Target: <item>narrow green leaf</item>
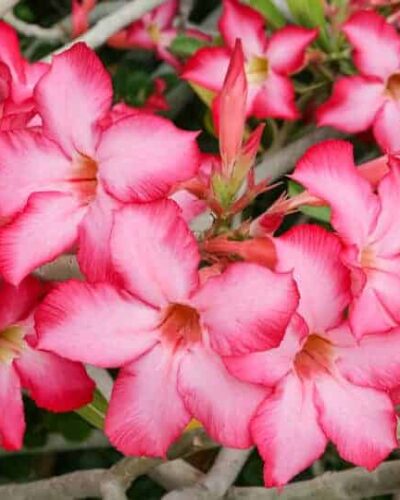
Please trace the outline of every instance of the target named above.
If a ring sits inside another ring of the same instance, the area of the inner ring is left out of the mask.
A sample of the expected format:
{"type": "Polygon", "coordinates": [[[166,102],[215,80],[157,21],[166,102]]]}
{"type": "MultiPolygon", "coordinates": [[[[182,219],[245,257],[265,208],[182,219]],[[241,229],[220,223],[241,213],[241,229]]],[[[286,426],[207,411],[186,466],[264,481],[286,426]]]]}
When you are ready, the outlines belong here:
{"type": "Polygon", "coordinates": [[[207,42],[203,40],[199,40],[198,38],[188,36],[183,34],[178,34],[174,39],[171,44],[170,49],[175,55],[185,58],[189,57],[193,54],[199,49],[207,45],[207,42]]]}
{"type": "Polygon", "coordinates": [[[270,26],[274,29],[278,29],[282,27],[286,24],[286,20],[284,16],[280,10],[276,6],[272,0],[248,0],[249,5],[260,12],[266,19],[269,26],[270,26]]]}
{"type": "Polygon", "coordinates": [[[96,389],[94,395],[92,402],[85,406],[75,411],[84,419],[95,427],[101,430],[103,429],[105,417],[108,405],[107,401],[99,390],[96,389]]]}
{"type": "MultiPolygon", "coordinates": [[[[303,205],[299,208],[300,212],[301,212],[321,222],[329,223],[330,221],[331,211],[329,207],[325,206],[319,206],[303,205]]],[[[289,179],[288,186],[288,193],[290,197],[294,197],[305,190],[297,183],[289,179]]]]}
{"type": "Polygon", "coordinates": [[[301,25],[310,28],[319,28],[319,41],[322,47],[327,51],[331,51],[331,43],[329,37],[327,26],[327,22],[325,18],[323,4],[322,0],[287,0],[287,4],[295,21],[301,25]]]}

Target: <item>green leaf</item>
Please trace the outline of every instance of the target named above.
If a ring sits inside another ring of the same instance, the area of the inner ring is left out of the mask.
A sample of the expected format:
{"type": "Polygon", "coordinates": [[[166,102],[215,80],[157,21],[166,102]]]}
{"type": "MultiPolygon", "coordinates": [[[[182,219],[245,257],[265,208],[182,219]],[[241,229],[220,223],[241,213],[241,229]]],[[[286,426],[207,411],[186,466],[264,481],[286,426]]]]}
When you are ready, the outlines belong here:
{"type": "Polygon", "coordinates": [[[331,49],[331,43],[329,37],[327,26],[327,22],[325,18],[323,4],[323,0],[287,0],[287,4],[295,21],[301,25],[310,28],[319,28],[319,42],[322,47],[329,52],[331,49]]]}
{"type": "Polygon", "coordinates": [[[207,42],[203,40],[199,40],[198,38],[188,36],[183,34],[180,34],[175,37],[170,46],[170,50],[176,55],[180,57],[185,58],[189,57],[193,54],[199,49],[207,45],[207,42]]]}
{"type": "MultiPolygon", "coordinates": [[[[330,222],[331,211],[329,207],[325,206],[319,206],[303,205],[299,208],[300,212],[301,212],[321,222],[328,223],[330,222]]],[[[305,190],[297,183],[289,179],[288,186],[288,193],[290,197],[294,197],[305,190]]]]}
{"type": "Polygon", "coordinates": [[[108,405],[107,401],[101,393],[96,388],[92,402],[85,406],[75,411],[84,419],[95,427],[102,430],[104,426],[104,422],[107,409],[108,405]]]}
{"type": "Polygon", "coordinates": [[[272,0],[248,0],[249,5],[260,12],[266,19],[269,25],[274,29],[278,29],[282,27],[286,24],[286,20],[284,16],[280,10],[276,6],[272,0]]]}

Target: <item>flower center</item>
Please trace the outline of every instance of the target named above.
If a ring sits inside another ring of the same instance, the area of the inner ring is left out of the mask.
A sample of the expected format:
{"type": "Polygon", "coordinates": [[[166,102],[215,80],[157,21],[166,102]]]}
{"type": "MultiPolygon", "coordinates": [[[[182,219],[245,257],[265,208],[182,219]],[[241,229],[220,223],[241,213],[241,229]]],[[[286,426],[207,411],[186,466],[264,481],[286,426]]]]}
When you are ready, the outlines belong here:
{"type": "Polygon", "coordinates": [[[400,73],[394,73],[388,78],[386,88],[386,94],[391,98],[395,100],[400,100],[400,73]]]}
{"type": "Polygon", "coordinates": [[[156,23],[152,23],[147,27],[147,31],[153,43],[157,44],[159,42],[161,33],[159,28],[156,23]]]}
{"type": "Polygon", "coordinates": [[[23,328],[17,325],[12,325],[7,327],[0,332],[0,362],[3,363],[9,364],[14,358],[18,357],[24,348],[25,344],[24,339],[24,332],[23,328]]]}
{"type": "Polygon", "coordinates": [[[74,183],[80,195],[85,201],[90,202],[95,197],[97,185],[97,180],[98,164],[94,159],[79,152],[78,156],[74,158],[72,166],[73,171],[73,175],[70,181],[74,183]]]}
{"type": "Polygon", "coordinates": [[[376,267],[375,258],[375,254],[372,248],[370,247],[366,247],[364,248],[363,248],[360,254],[360,263],[362,268],[372,268],[376,267]]]}
{"type": "Polygon", "coordinates": [[[247,79],[249,83],[258,84],[262,83],[267,77],[268,73],[268,62],[267,58],[259,56],[252,56],[246,64],[245,68],[247,79]]]}
{"type": "Polygon", "coordinates": [[[330,342],[317,334],[311,334],[308,338],[301,351],[296,355],[295,362],[295,367],[299,374],[306,378],[316,374],[329,370],[332,362],[333,352],[332,346],[330,342]]]}
{"type": "Polygon", "coordinates": [[[172,303],[165,310],[162,322],[160,326],[164,339],[175,347],[182,342],[189,343],[199,342],[202,337],[200,322],[200,317],[197,311],[193,308],[184,304],[172,303]]]}

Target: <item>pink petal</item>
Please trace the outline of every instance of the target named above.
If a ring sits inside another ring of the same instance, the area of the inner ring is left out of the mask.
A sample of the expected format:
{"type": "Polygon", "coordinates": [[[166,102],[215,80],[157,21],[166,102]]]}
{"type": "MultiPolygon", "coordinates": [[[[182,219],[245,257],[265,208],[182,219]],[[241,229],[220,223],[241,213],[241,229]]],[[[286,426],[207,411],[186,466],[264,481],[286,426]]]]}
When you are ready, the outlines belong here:
{"type": "Polygon", "coordinates": [[[208,330],[212,347],[219,353],[225,356],[242,354],[257,350],[262,350],[277,346],[282,339],[285,330],[298,304],[298,294],[293,280],[289,274],[277,274],[260,265],[249,263],[236,263],[229,266],[223,274],[210,278],[206,282],[193,298],[192,302],[200,313],[202,322],[208,330]]]}
{"type": "Polygon", "coordinates": [[[295,95],[293,85],[291,81],[288,77],[280,75],[271,70],[260,88],[253,101],[251,109],[249,113],[257,118],[261,119],[270,117],[291,120],[298,118],[299,114],[295,105],[295,95]]]}
{"type": "Polygon", "coordinates": [[[291,272],[300,293],[300,299],[298,312],[306,321],[310,331],[321,332],[333,327],[341,321],[344,311],[350,300],[350,274],[341,261],[342,246],[340,240],[333,234],[316,225],[303,225],[292,228],[280,237],[275,239],[275,244],[278,260],[276,270],[282,272],[291,272]]]}
{"type": "Polygon", "coordinates": [[[73,174],[70,161],[64,155],[57,145],[40,134],[27,129],[0,133],[0,216],[7,217],[13,215],[22,210],[26,204],[30,195],[35,192],[50,191],[66,191],[71,189],[68,185],[67,181],[73,174]]]}
{"type": "Polygon", "coordinates": [[[308,381],[299,379],[296,375],[290,374],[278,385],[274,393],[261,404],[251,426],[252,434],[261,455],[265,462],[264,475],[265,482],[268,487],[285,485],[292,477],[308,467],[321,456],[325,449],[327,443],[327,439],[320,427],[317,420],[317,413],[313,401],[313,385],[308,381]]]}
{"type": "Polygon", "coordinates": [[[390,74],[398,70],[400,60],[399,56],[400,52],[400,39],[396,32],[395,28],[387,23],[385,18],[372,11],[362,11],[353,15],[345,24],[342,29],[350,42],[354,48],[354,61],[360,72],[366,75],[372,75],[384,79],[390,74]]]}
{"type": "Polygon", "coordinates": [[[215,440],[225,446],[240,448],[246,448],[252,445],[249,428],[250,421],[259,405],[265,396],[266,390],[254,385],[244,383],[236,379],[228,373],[221,360],[213,351],[198,344],[185,353],[182,359],[178,376],[178,390],[188,411],[203,424],[208,434],[215,440]]]}
{"type": "Polygon", "coordinates": [[[395,100],[389,99],[386,102],[376,115],[373,128],[374,135],[380,147],[386,152],[396,152],[400,150],[400,138],[396,131],[400,126],[400,108],[399,103],[395,100]]]}
{"type": "Polygon", "coordinates": [[[272,36],[269,42],[266,54],[271,67],[275,71],[279,73],[288,74],[298,71],[304,65],[305,59],[305,51],[307,47],[318,35],[318,30],[314,29],[307,29],[299,26],[291,25],[283,28],[275,32],[272,36]]]}
{"type": "Polygon", "coordinates": [[[6,364],[0,363],[0,445],[7,450],[17,450],[22,447],[25,428],[24,412],[22,399],[20,382],[17,374],[15,370],[12,366],[6,364]]]}
{"type": "Polygon", "coordinates": [[[241,40],[245,54],[248,56],[255,55],[262,55],[265,51],[267,43],[265,32],[265,24],[263,16],[256,10],[248,6],[241,3],[237,0],[223,0],[223,10],[222,15],[219,21],[219,30],[223,38],[226,45],[232,49],[237,39],[241,40]]]}
{"type": "Polygon", "coordinates": [[[67,194],[48,192],[46,193],[34,193],[29,199],[24,211],[8,224],[0,229],[0,269],[6,280],[13,284],[18,284],[23,278],[37,267],[52,260],[69,248],[76,241],[79,224],[86,211],[86,207],[79,204],[77,199],[67,194]]]}
{"type": "Polygon", "coordinates": [[[297,164],[292,178],[304,185],[310,192],[329,203],[332,208],[332,224],[345,239],[349,243],[354,243],[360,248],[364,246],[375,223],[379,208],[378,201],[373,193],[371,185],[359,175],[353,161],[353,149],[350,143],[337,140],[328,140],[310,148],[297,164]]]}
{"type": "Polygon", "coordinates": [[[98,150],[99,168],[99,175],[105,186],[107,191],[121,201],[126,202],[146,202],[165,197],[176,183],[191,179],[197,172],[200,160],[199,152],[195,139],[197,133],[189,132],[178,129],[174,124],[163,118],[152,115],[138,115],[121,119],[106,130],[103,134],[102,140],[98,150]]]}
{"type": "Polygon", "coordinates": [[[71,411],[89,403],[92,399],[95,386],[94,382],[88,377],[82,365],[79,363],[67,360],[60,357],[55,354],[37,350],[26,346],[20,357],[15,360],[14,364],[21,381],[22,387],[28,390],[30,396],[39,407],[58,412],[71,411]]]}
{"type": "Polygon", "coordinates": [[[105,431],[112,444],[125,455],[142,456],[165,456],[169,447],[179,436],[189,421],[191,416],[185,408],[177,389],[177,375],[178,365],[167,350],[158,345],[134,363],[129,364],[122,369],[114,385],[111,399],[106,418],[105,431]]]}
{"type": "Polygon", "coordinates": [[[190,222],[197,216],[201,214],[207,210],[207,206],[206,202],[200,199],[196,196],[190,192],[184,189],[180,189],[171,195],[169,198],[177,203],[181,210],[181,216],[186,222],[190,222]]]}
{"type": "Polygon", "coordinates": [[[235,376],[242,380],[271,387],[275,385],[292,370],[294,358],[301,349],[304,339],[308,336],[309,332],[308,326],[299,315],[294,314],[281,343],[278,347],[264,351],[251,352],[244,355],[224,357],[224,362],[230,372],[235,376]]]}
{"type": "Polygon", "coordinates": [[[72,280],[60,285],[46,297],[36,313],[36,322],[39,339],[38,348],[52,351],[69,359],[93,364],[99,366],[119,366],[136,358],[151,348],[156,343],[156,334],[154,330],[159,321],[158,313],[122,290],[121,291],[106,283],[92,284],[72,280]]]}
{"type": "Polygon", "coordinates": [[[2,41],[0,48],[0,61],[6,64],[10,71],[13,82],[23,82],[24,78],[24,70],[23,72],[24,61],[21,52],[20,52],[18,36],[14,28],[3,21],[0,20],[0,38],[2,41]]]}
{"type": "Polygon", "coordinates": [[[161,307],[172,302],[186,302],[189,296],[198,287],[198,267],[200,259],[197,243],[185,222],[181,219],[179,209],[175,203],[169,200],[165,200],[148,204],[134,205],[121,209],[115,216],[115,223],[111,238],[111,254],[115,268],[122,277],[127,288],[142,300],[157,307],[161,307]]]}
{"type": "Polygon", "coordinates": [[[32,276],[29,276],[23,280],[18,287],[9,284],[3,281],[0,282],[0,331],[9,326],[16,323],[20,320],[26,318],[32,310],[39,302],[43,294],[43,287],[39,280],[32,276]]]}
{"type": "Polygon", "coordinates": [[[372,124],[379,109],[384,103],[384,85],[380,82],[360,76],[354,76],[340,78],[335,82],[332,95],[325,103],[318,108],[317,113],[318,124],[321,126],[332,126],[349,133],[353,133],[367,130],[372,124]]]}
{"type": "Polygon", "coordinates": [[[63,149],[65,153],[72,158],[77,152],[94,158],[95,151],[99,137],[100,130],[96,122],[101,119],[111,106],[112,100],[112,89],[110,77],[95,52],[82,43],[77,43],[67,50],[53,57],[51,68],[48,72],[40,81],[35,92],[39,112],[43,120],[43,125],[46,135],[55,140],[63,149]]]}
{"type": "Polygon", "coordinates": [[[178,13],[179,4],[179,0],[166,0],[158,7],[151,12],[152,16],[152,20],[157,23],[160,28],[165,28],[170,26],[174,18],[178,13]]]}
{"type": "Polygon", "coordinates": [[[186,63],[180,76],[184,79],[194,83],[209,90],[217,92],[222,88],[226,73],[229,65],[230,57],[230,51],[224,47],[207,47],[197,50],[196,52],[186,63]]]}
{"type": "Polygon", "coordinates": [[[371,470],[384,460],[391,451],[397,447],[396,432],[396,419],[393,405],[389,396],[385,393],[374,389],[361,387],[354,385],[342,378],[336,381],[331,375],[320,376],[316,382],[316,402],[318,410],[320,424],[329,438],[336,446],[341,457],[346,460],[371,470]]]}

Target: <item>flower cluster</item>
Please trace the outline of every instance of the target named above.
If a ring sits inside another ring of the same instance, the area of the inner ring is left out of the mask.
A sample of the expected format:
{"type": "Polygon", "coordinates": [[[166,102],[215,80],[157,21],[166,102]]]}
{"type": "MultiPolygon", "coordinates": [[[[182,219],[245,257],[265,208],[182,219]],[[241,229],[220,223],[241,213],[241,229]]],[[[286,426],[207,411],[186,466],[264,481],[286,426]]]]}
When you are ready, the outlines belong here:
{"type": "MultiPolygon", "coordinates": [[[[397,447],[395,406],[400,384],[400,242],[398,224],[394,216],[400,195],[400,162],[394,153],[357,169],[350,142],[331,140],[312,147],[297,163],[292,178],[306,190],[296,198],[281,198],[257,219],[231,227],[231,220],[269,187],[267,181],[255,182],[254,165],[265,125],[260,124],[249,132],[246,117],[297,119],[294,88],[289,76],[304,67],[306,48],[317,38],[318,30],[292,25],[277,30],[267,39],[262,15],[237,0],[225,0],[220,25],[224,46],[200,48],[187,62],[182,74],[185,79],[212,92],[212,114],[219,141],[219,156],[200,153],[195,133],[183,130],[153,112],[165,108],[161,87],[144,111],[113,101],[112,80],[95,52],[81,42],[53,57],[51,64],[30,64],[20,55],[16,33],[4,23],[0,24],[0,162],[0,403],[0,442],[7,450],[21,448],[24,428],[21,386],[39,406],[54,411],[70,411],[92,401],[94,384],[85,372],[84,364],[119,369],[106,416],[105,432],[113,445],[126,455],[165,456],[169,447],[195,418],[213,439],[226,447],[245,448],[256,445],[265,463],[265,484],[282,486],[315,461],[331,441],[344,459],[372,470],[397,447]],[[43,284],[30,273],[67,252],[74,253],[85,279],[43,284]],[[302,223],[277,236],[275,232],[285,215],[304,204],[329,207],[331,228],[302,223]],[[187,222],[206,210],[213,212],[214,223],[198,240],[187,222]]],[[[339,78],[330,99],[318,110],[318,120],[356,133],[372,125],[379,144],[393,153],[397,147],[400,37],[377,13],[371,11],[355,13],[342,28],[355,50],[354,61],[361,75],[339,78]]],[[[128,28],[123,36],[147,42],[165,59],[165,38],[177,8],[177,1],[168,1],[128,28]]],[[[96,2],[75,5],[81,32],[87,28],[85,16],[96,2]]]]}

